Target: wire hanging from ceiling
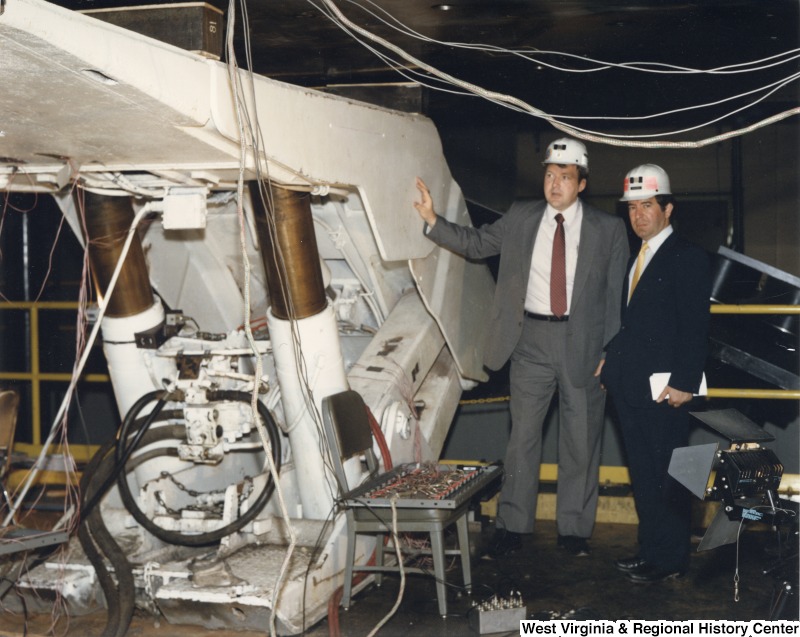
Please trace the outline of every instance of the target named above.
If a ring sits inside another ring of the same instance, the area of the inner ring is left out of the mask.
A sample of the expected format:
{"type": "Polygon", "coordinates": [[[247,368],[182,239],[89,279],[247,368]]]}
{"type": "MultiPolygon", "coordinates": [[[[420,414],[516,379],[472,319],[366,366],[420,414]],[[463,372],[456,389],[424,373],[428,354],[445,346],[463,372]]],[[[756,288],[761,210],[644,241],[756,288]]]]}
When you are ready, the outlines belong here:
{"type": "MultiPolygon", "coordinates": [[[[386,15],[388,20],[368,9],[355,0],[346,0],[402,34],[433,44],[476,51],[510,53],[532,62],[558,71],[580,73],[601,71],[615,68],[648,73],[694,75],[721,75],[758,71],[800,59],[800,49],[795,49],[752,61],[708,69],[699,69],[656,62],[640,62],[614,63],[562,52],[536,50],[535,54],[567,57],[600,65],[595,68],[575,69],[549,64],[535,57],[532,51],[509,49],[492,45],[474,44],[439,40],[425,36],[405,25],[371,0],[364,0],[386,15]],[[763,62],[771,62],[762,66],[746,68],[763,62]],[[661,69],[647,68],[647,65],[665,67],[661,69]]],[[[800,71],[774,82],[740,93],[705,103],[644,115],[629,115],[623,116],[550,114],[560,120],[583,120],[626,121],[649,120],[703,108],[711,107],[766,91],[764,95],[741,107],[720,116],[716,119],[698,126],[701,127],[731,116],[762,101],[780,89],[800,78],[800,71]]],[[[442,88],[411,77],[424,78],[424,74],[406,67],[357,37],[345,24],[339,24],[341,28],[364,46],[405,77],[434,89],[464,95],[469,93],[442,88]]],[[[686,132],[697,127],[674,131],[674,133],[686,132]]],[[[336,16],[329,12],[328,17],[336,22],[336,16]]]]}
{"type": "MultiPolygon", "coordinates": [[[[720,101],[720,103],[767,90],[765,94],[729,112],[698,124],[680,129],[651,134],[615,135],[565,123],[561,119],[590,119],[586,117],[553,115],[544,111],[514,96],[489,90],[454,76],[426,63],[393,43],[352,22],[341,11],[333,0],[321,0],[323,8],[311,0],[307,2],[319,10],[350,36],[375,53],[392,68],[399,70],[399,64],[367,43],[364,39],[377,44],[411,63],[414,68],[409,70],[406,64],[401,74],[421,75],[420,69],[439,81],[508,108],[546,120],[558,130],[579,138],[609,145],[651,148],[699,148],[745,134],[800,113],[800,107],[795,107],[763,119],[753,124],[700,140],[686,141],[650,140],[689,132],[717,123],[749,108],[762,101],[784,86],[799,79],[800,73],[795,73],[769,85],[720,101]]],[[[735,69],[741,72],[759,70],[766,67],[752,67],[766,60],[774,65],[795,59],[797,49],[759,60],[707,70],[685,68],[668,65],[673,71],[691,74],[705,73],[718,74],[735,69]]],[[[613,66],[638,71],[655,72],[645,66],[657,63],[633,62],[614,65],[599,61],[593,61],[607,68],[613,66]]],[[[656,117],[713,105],[707,104],[646,117],[656,117]]],[[[352,0],[348,0],[371,14],[375,14],[352,0]]],[[[494,51],[513,51],[483,46],[494,51]]],[[[635,117],[623,117],[618,119],[636,121],[635,117]]],[[[464,48],[478,48],[480,45],[464,45],[464,48]]],[[[568,54],[557,54],[569,57],[581,57],[568,54]]],[[[426,84],[438,91],[437,85],[426,84]]],[[[598,116],[593,119],[613,119],[598,116]]],[[[454,43],[443,43],[450,46],[454,43]]]]}
{"type": "Polygon", "coordinates": [[[589,73],[607,70],[614,68],[658,74],[727,74],[744,73],[763,70],[800,58],[800,48],[794,49],[756,60],[707,69],[700,69],[659,62],[648,61],[626,62],[618,63],[599,60],[586,56],[566,52],[542,50],[531,47],[512,49],[493,45],[440,40],[426,36],[406,25],[372,0],[343,0],[369,14],[389,27],[407,36],[429,43],[444,46],[484,52],[516,55],[536,64],[543,65],[553,69],[570,73],[589,73]],[[557,56],[597,65],[595,68],[570,68],[548,63],[536,56],[557,56]],[[371,5],[386,18],[364,6],[361,2],[371,5]],[[747,68],[758,64],[763,65],[747,68]]]}
{"type": "MultiPolygon", "coordinates": [[[[614,135],[616,139],[644,138],[678,134],[707,126],[732,116],[757,104],[788,84],[800,78],[800,73],[796,73],[788,77],[755,89],[711,102],[640,116],[618,116],[549,114],[553,119],[560,120],[638,121],[654,119],[702,108],[716,106],[770,89],[767,93],[749,103],[703,123],[690,127],[665,133],[629,135],[614,135]]],[[[406,66],[360,39],[345,25],[341,23],[340,28],[373,53],[405,78],[434,90],[465,96],[476,94],[466,91],[457,91],[432,84],[426,81],[429,76],[406,66]]],[[[490,101],[522,113],[530,111],[491,97],[484,96],[490,101]]],[[[600,133],[575,126],[576,130],[589,134],[600,134],[600,133]]],[[[426,38],[427,40],[452,46],[453,43],[433,40],[426,38]]],[[[689,73],[702,73],[706,71],[689,68],[689,73]]],[[[328,13],[329,18],[336,22],[335,15],[328,13]]],[[[475,49],[479,45],[464,45],[475,49]]],[[[501,50],[498,46],[494,50],[501,50]]]]}

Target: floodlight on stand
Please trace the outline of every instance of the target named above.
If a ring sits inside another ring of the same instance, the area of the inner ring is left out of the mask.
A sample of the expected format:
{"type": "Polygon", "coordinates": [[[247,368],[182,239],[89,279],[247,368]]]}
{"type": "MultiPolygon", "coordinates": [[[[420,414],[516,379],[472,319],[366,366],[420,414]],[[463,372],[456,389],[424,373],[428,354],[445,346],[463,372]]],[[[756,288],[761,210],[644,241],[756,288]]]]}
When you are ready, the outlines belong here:
{"type": "Polygon", "coordinates": [[[773,451],[760,445],[775,438],[734,409],[691,413],[694,416],[729,440],[731,444],[728,449],[720,449],[719,442],[675,449],[667,472],[701,500],[721,500],[721,506],[699,546],[698,551],[706,550],[735,541],[743,520],[762,521],[772,520],[779,512],[775,505],[784,467],[773,451]]]}

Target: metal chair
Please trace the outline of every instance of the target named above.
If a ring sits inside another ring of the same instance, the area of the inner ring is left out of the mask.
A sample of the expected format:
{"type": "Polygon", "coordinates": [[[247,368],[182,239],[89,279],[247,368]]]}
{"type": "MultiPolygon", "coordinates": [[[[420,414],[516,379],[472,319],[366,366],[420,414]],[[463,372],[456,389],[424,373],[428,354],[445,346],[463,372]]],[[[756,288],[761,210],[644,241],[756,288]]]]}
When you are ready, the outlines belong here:
{"type": "MultiPolygon", "coordinates": [[[[391,536],[393,527],[397,534],[409,532],[424,532],[430,535],[430,549],[413,551],[433,556],[439,612],[443,617],[447,615],[445,555],[460,555],[465,589],[471,590],[471,574],[467,516],[469,499],[449,508],[441,504],[421,504],[419,498],[395,501],[396,522],[393,526],[391,505],[365,501],[364,495],[373,486],[381,485],[389,475],[397,475],[396,470],[378,475],[378,463],[373,450],[373,440],[366,404],[357,392],[349,390],[323,398],[322,405],[324,430],[331,452],[331,458],[341,493],[340,506],[345,510],[347,525],[347,544],[345,577],[342,604],[345,609],[349,608],[352,591],[352,580],[354,571],[374,572],[376,584],[380,585],[382,572],[400,572],[400,565],[393,566],[384,564],[384,552],[395,552],[394,547],[385,545],[384,540],[387,535],[391,536]],[[362,534],[376,535],[375,566],[355,564],[356,536],[362,534]],[[369,475],[368,481],[360,486],[349,484],[344,465],[348,459],[361,456],[365,459],[369,475]],[[452,524],[457,525],[458,549],[444,549],[444,531],[452,524]]],[[[405,572],[430,574],[428,570],[414,567],[403,567],[405,572]]]]}
{"type": "Polygon", "coordinates": [[[11,510],[12,504],[7,488],[6,483],[11,463],[11,456],[15,435],[17,420],[20,397],[18,392],[14,390],[0,390],[0,484],[2,488],[2,495],[6,506],[11,510]]]}

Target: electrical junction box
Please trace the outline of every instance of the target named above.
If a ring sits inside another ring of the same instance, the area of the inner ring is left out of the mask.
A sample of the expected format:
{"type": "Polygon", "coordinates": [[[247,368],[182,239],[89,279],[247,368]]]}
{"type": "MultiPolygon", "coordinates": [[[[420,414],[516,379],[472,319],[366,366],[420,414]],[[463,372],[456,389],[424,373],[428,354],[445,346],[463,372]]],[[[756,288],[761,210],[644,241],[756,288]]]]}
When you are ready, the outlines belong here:
{"type": "Polygon", "coordinates": [[[206,227],[207,208],[206,199],[206,191],[202,188],[190,188],[171,188],[163,200],[163,207],[162,226],[166,230],[202,229],[206,227]]]}
{"type": "Polygon", "coordinates": [[[468,622],[473,631],[480,635],[484,635],[496,633],[517,633],[520,628],[520,621],[525,620],[527,615],[527,608],[519,594],[515,594],[508,598],[499,598],[495,597],[471,608],[468,614],[468,622]]]}
{"type": "Polygon", "coordinates": [[[209,4],[201,2],[187,2],[183,3],[145,5],[119,8],[95,9],[80,11],[92,17],[177,47],[217,60],[221,59],[224,37],[224,15],[221,10],[209,4]]]}

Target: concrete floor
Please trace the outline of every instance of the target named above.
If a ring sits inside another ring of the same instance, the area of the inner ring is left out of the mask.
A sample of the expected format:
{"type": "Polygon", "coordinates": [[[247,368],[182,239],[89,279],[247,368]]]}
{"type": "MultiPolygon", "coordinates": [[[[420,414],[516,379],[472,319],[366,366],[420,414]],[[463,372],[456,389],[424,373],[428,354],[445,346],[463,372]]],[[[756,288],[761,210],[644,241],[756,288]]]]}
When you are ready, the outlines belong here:
{"type": "MultiPolygon", "coordinates": [[[[577,619],[710,619],[749,620],[770,618],[780,582],[789,581],[797,592],[797,557],[790,561],[784,578],[764,574],[764,570],[775,564],[773,533],[753,527],[742,534],[738,549],[739,601],[734,600],[734,577],[737,566],[737,547],[733,544],[693,555],[690,573],[682,580],[650,585],[634,585],[613,568],[613,559],[634,553],[636,526],[623,524],[598,524],[591,542],[592,555],[575,559],[556,547],[555,522],[539,521],[537,530],[519,553],[496,561],[474,560],[472,596],[467,595],[459,588],[460,568],[454,563],[449,573],[448,618],[439,617],[433,580],[423,576],[409,576],[400,606],[392,618],[377,633],[382,637],[459,637],[477,634],[470,626],[472,603],[519,591],[526,606],[528,618],[553,618],[570,614],[577,619]]],[[[395,604],[399,589],[399,576],[389,575],[380,589],[371,585],[357,595],[350,610],[338,612],[339,636],[367,636],[395,604]]],[[[53,630],[51,617],[27,617],[6,612],[0,618],[0,635],[72,635],[87,637],[101,634],[105,621],[104,613],[68,619],[63,614],[53,630]]],[[[249,637],[268,634],[268,627],[262,632],[233,632],[172,625],[149,616],[137,614],[127,634],[132,637],[201,637],[205,635],[249,637]]],[[[336,634],[333,617],[307,628],[306,637],[325,637],[336,634]]],[[[800,619],[797,594],[790,596],[782,619],[800,619]]],[[[479,544],[493,531],[488,524],[474,543],[479,544]]],[[[518,635],[518,629],[504,634],[518,635]]]]}

